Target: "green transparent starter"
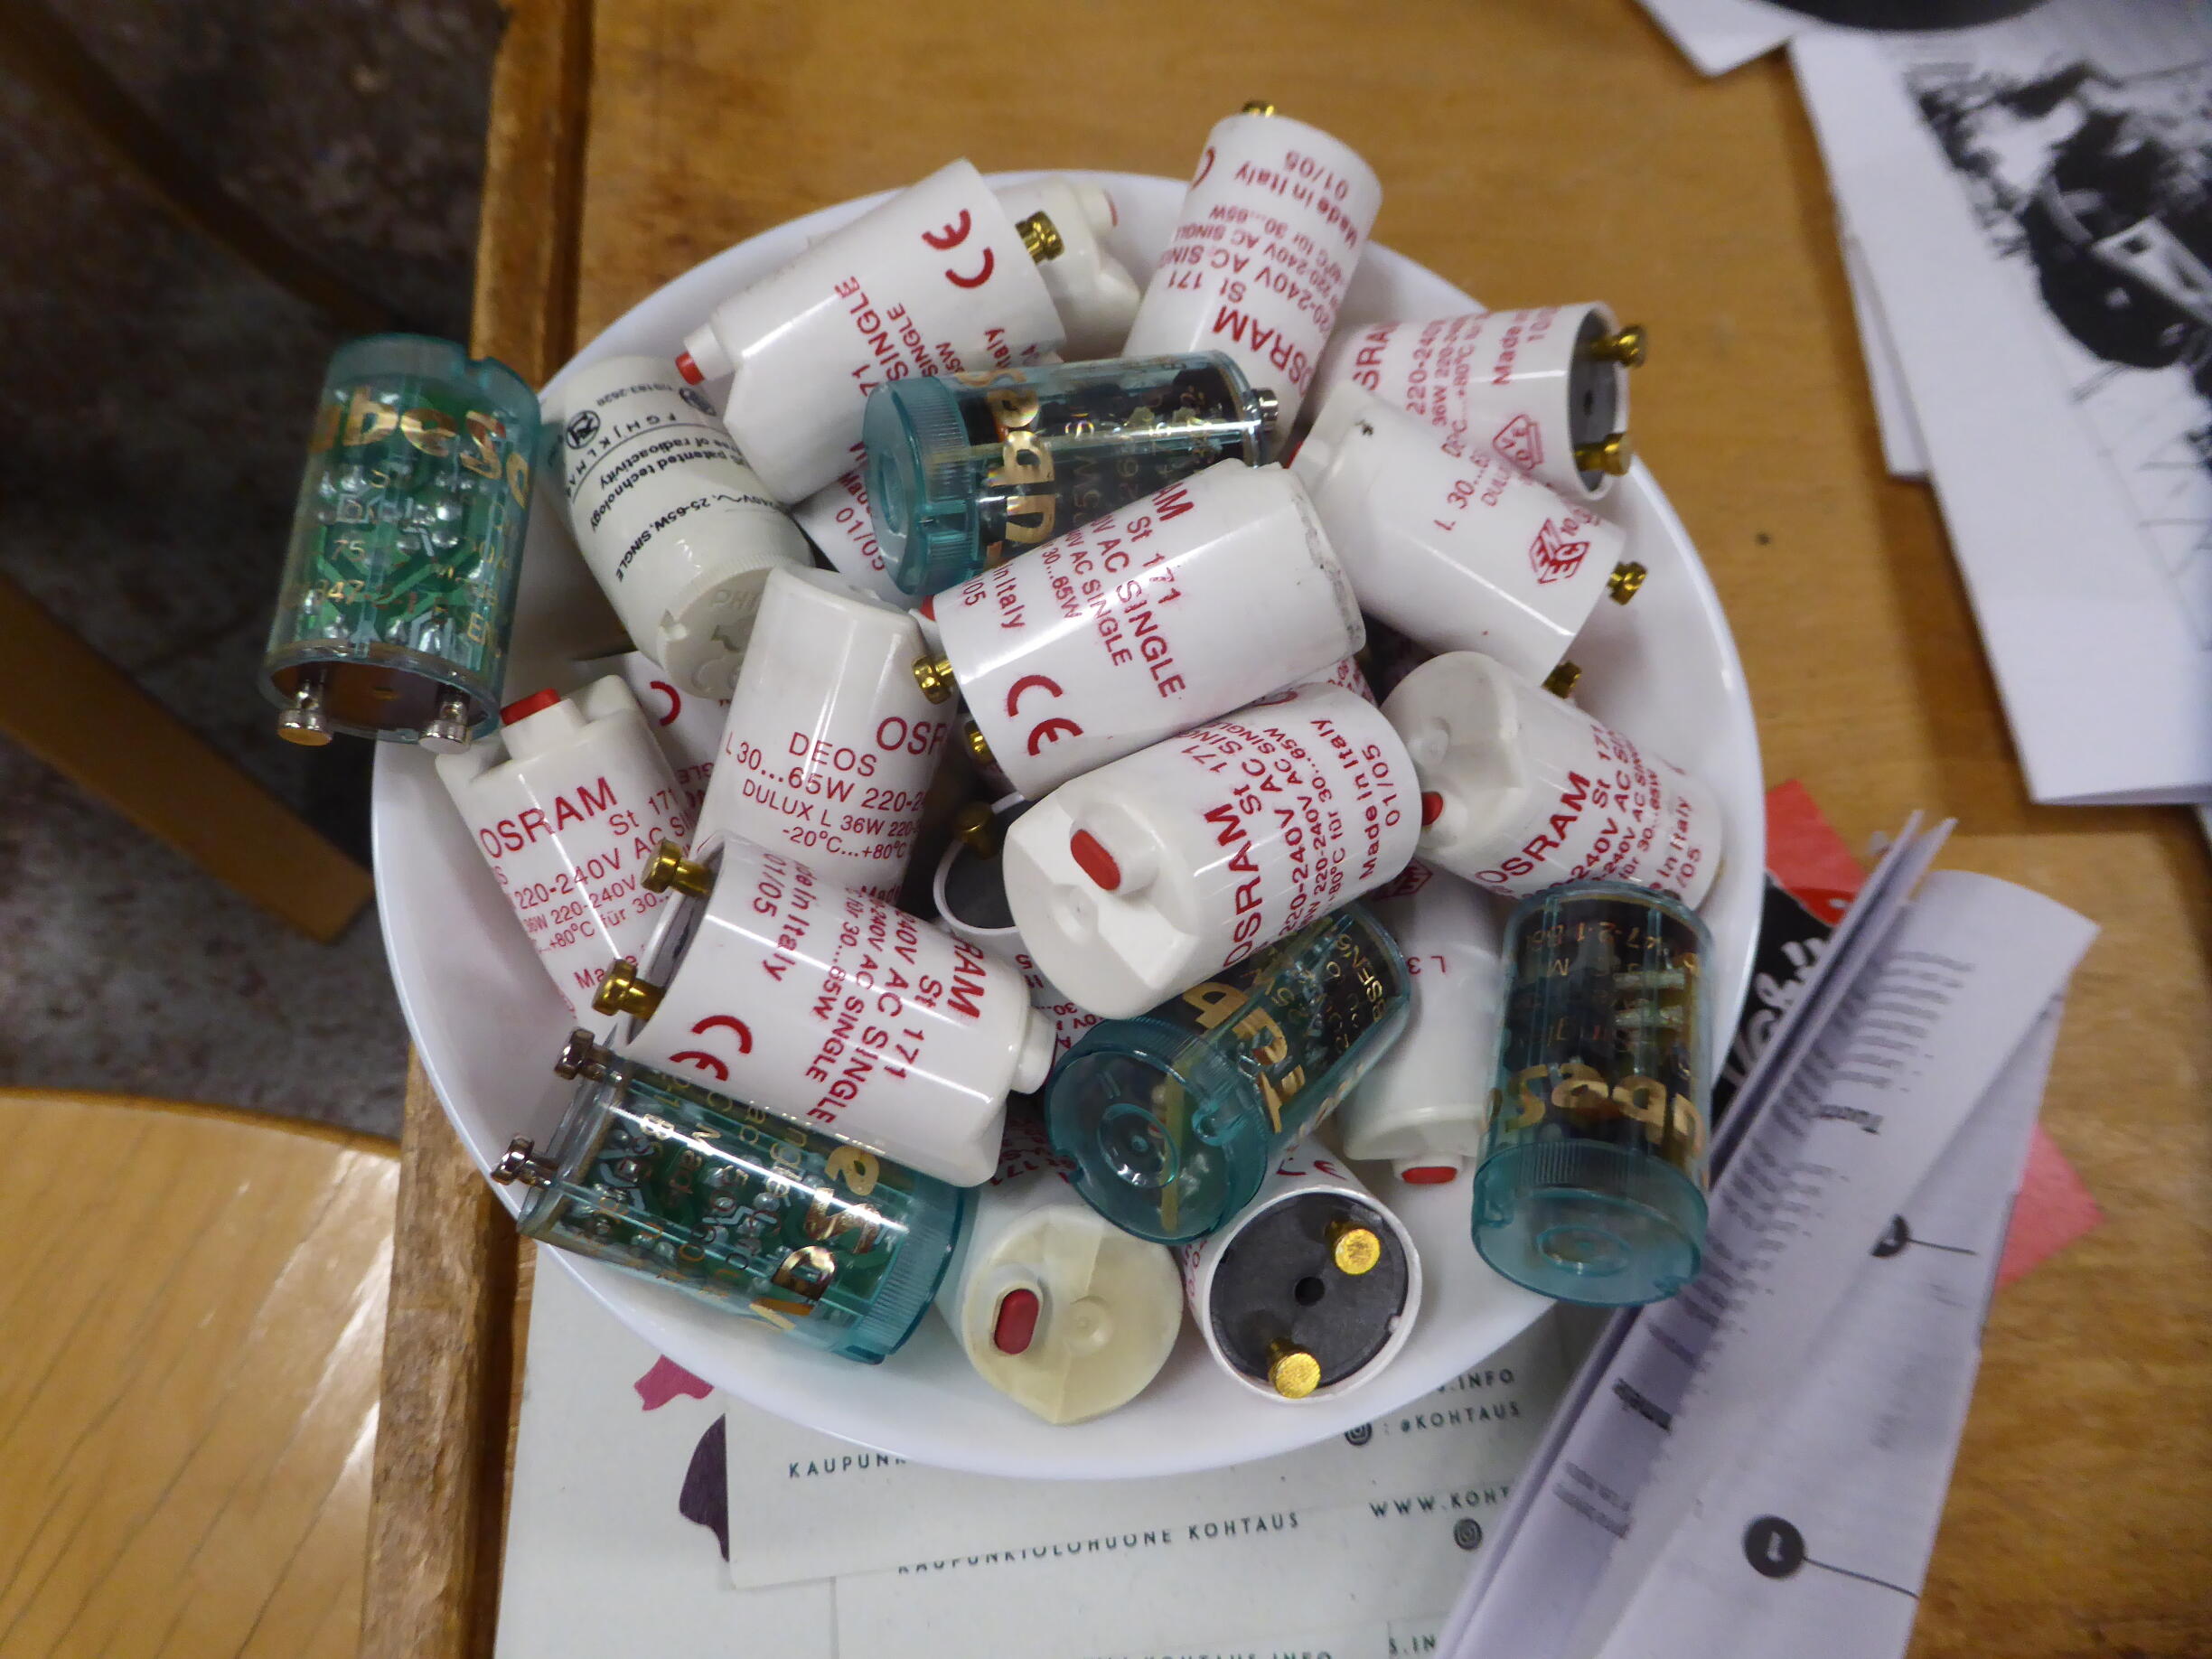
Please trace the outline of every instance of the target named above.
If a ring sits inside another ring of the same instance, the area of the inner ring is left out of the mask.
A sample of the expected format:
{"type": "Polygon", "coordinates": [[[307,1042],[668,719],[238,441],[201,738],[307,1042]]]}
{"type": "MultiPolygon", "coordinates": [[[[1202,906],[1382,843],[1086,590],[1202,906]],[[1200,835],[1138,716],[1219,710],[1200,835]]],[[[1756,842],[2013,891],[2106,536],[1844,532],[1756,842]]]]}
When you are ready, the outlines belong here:
{"type": "Polygon", "coordinates": [[[295,743],[321,744],[335,731],[455,751],[491,727],[496,715],[540,434],[536,396],[515,372],[492,359],[471,361],[455,342],[406,333],[355,340],[333,355],[322,390],[263,670],[264,688],[281,710],[279,731],[295,743]]]}
{"type": "Polygon", "coordinates": [[[577,1033],[561,1068],[583,1079],[547,1156],[518,1139],[492,1176],[532,1187],[517,1223],[526,1235],[670,1284],[689,1296],[847,1358],[876,1364],[900,1347],[930,1308],[968,1216],[969,1194],[871,1153],[667,1075],[617,1059],[577,1033]]]}

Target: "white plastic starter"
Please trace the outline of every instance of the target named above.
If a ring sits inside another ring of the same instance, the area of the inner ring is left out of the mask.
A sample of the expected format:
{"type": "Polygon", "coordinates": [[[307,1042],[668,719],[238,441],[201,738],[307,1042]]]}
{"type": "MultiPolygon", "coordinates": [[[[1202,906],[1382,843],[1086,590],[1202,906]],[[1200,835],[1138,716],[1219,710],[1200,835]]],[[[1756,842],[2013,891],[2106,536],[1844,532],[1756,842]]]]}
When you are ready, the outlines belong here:
{"type": "Polygon", "coordinates": [[[1588,304],[1455,315],[1429,321],[1381,323],[1333,340],[1316,383],[1317,398],[1348,380],[1454,436],[1465,451],[1488,452],[1572,499],[1593,501],[1604,495],[1632,461],[1627,434],[1628,370],[1642,362],[1646,343],[1641,327],[1623,329],[1608,306],[1588,304]]]}
{"type": "Polygon", "coordinates": [[[1130,1017],[1399,876],[1412,856],[1419,833],[1418,788],[1404,747],[1380,710],[1339,687],[1310,684],[1120,759],[1061,786],[1014,823],[1004,844],[1005,883],[1014,921],[1043,973],[1086,1008],[1106,1018],[1130,1017]]]}
{"type": "Polygon", "coordinates": [[[778,271],[720,304],[686,341],[677,369],[696,384],[734,374],[723,413],[730,434],[778,501],[796,503],[847,471],[868,391],[886,380],[1036,363],[1063,345],[1066,332],[1038,264],[1059,256],[1071,235],[1083,247],[1111,228],[1111,205],[1106,222],[1063,227],[1048,217],[1017,220],[970,162],[956,161],[819,240],[778,271]]]}
{"type": "Polygon", "coordinates": [[[1459,877],[1417,861],[1370,906],[1404,953],[1413,993],[1410,1018],[1401,1036],[1339,1108],[1336,1120],[1345,1156],[1362,1161],[1389,1161],[1400,1180],[1417,1185],[1447,1183],[1480,1160],[1503,1009],[1502,922],[1493,903],[1459,877]]]}
{"type": "Polygon", "coordinates": [[[559,433],[555,444],[565,501],[576,544],[635,645],[663,667],[681,689],[716,698],[727,697],[747,642],[762,585],[770,570],[811,566],[806,539],[747,464],[702,394],[683,384],[664,360],[624,355],[580,369],[543,409],[547,425],[559,433]]]}
{"type": "Polygon", "coordinates": [[[1711,889],[1723,852],[1719,802],[1705,784],[1663,759],[1645,756],[1631,740],[1477,652],[1454,652],[1434,659],[1409,674],[1384,703],[1382,711],[1402,737],[1421,780],[1420,857],[1494,892],[1519,896],[1570,880],[1606,877],[1667,892],[1695,907],[1711,889]]]}
{"type": "Polygon", "coordinates": [[[664,898],[641,886],[641,872],[661,839],[684,839],[692,821],[685,799],[627,684],[612,675],[593,681],[570,698],[545,689],[507,706],[499,734],[436,761],[438,775],[574,1017],[589,1023],[594,989],[611,958],[633,957],[645,946],[664,898]]]}
{"type": "Polygon", "coordinates": [[[1129,357],[1216,350],[1234,358],[1254,384],[1272,389],[1279,401],[1278,433],[1290,432],[1382,202],[1382,188],[1372,168],[1347,145],[1319,129],[1258,105],[1218,123],[1210,132],[1170,240],[1149,280],[1121,351],[1129,357]]]}
{"type": "Polygon", "coordinates": [[[907,866],[931,780],[952,725],[945,711],[933,709],[914,680],[913,662],[923,646],[922,633],[906,611],[876,601],[835,573],[811,569],[773,573],[762,599],[755,644],[737,680],[698,832],[701,839],[724,831],[799,858],[832,881],[886,899],[895,897],[907,866]]]}
{"type": "Polygon", "coordinates": [[[595,673],[616,673],[633,693],[684,795],[688,816],[696,826],[719,747],[729,701],[683,692],[664,676],[662,670],[642,651],[628,651],[580,662],[578,666],[595,673]]]}
{"type": "Polygon", "coordinates": [[[1181,1267],[1191,1311],[1214,1360],[1248,1390],[1269,1399],[1293,1403],[1342,1394],[1378,1375],[1406,1344],[1420,1309],[1422,1279],[1420,1255],[1405,1226],[1326,1145],[1311,1139],[1282,1158],[1249,1206],[1214,1233],[1181,1249],[1181,1267]]]}
{"type": "Polygon", "coordinates": [[[978,1374],[994,1388],[1046,1421],[1063,1425],[1093,1419],[1132,1400],[1155,1378],[1175,1345],[1182,1321],[1183,1291],[1176,1258],[1167,1247],[1128,1234],[1096,1212],[1075,1193],[1041,1132],[1027,1124],[1009,1122],[999,1170],[976,1195],[973,1218],[940,1288],[936,1302],[978,1374]]]}
{"type": "Polygon", "coordinates": [[[691,859],[664,861],[655,878],[684,897],[665,910],[634,970],[619,962],[605,973],[594,1008],[623,1016],[613,1038],[617,1051],[657,1069],[700,1073],[705,1085],[959,1186],[980,1185],[997,1167],[1007,1093],[1036,1088],[1051,1066],[1054,1037],[1050,1019],[1032,1008],[1018,975],[979,949],[867,895],[835,884],[793,859],[728,836],[704,837],[691,859]]]}
{"type": "Polygon", "coordinates": [[[1481,650],[1540,681],[1555,669],[1600,597],[1611,593],[1625,602],[1641,583],[1642,567],[1621,563],[1626,532],[1486,453],[1454,452],[1455,440],[1354,384],[1329,390],[1293,464],[1293,475],[1304,484],[1365,610],[1430,651],[1481,650]]]}
{"type": "Polygon", "coordinates": [[[1073,361],[1128,355],[1121,349],[1143,295],[1134,276],[1105,248],[1104,235],[1120,221],[1118,210],[1110,192],[1093,181],[1048,174],[1026,183],[999,187],[995,193],[1017,223],[1042,211],[1057,230],[1063,245],[1061,252],[1036,266],[1058,310],[1066,335],[1064,355],[1073,361]]]}
{"type": "Polygon", "coordinates": [[[1365,633],[1351,587],[1300,486],[1279,465],[1254,467],[1232,458],[1105,515],[936,596],[923,608],[938,633],[942,660],[992,757],[1015,790],[1034,801],[1062,783],[1300,680],[1324,675],[1363,643],[1365,633]]]}
{"type": "Polygon", "coordinates": [[[886,602],[910,608],[920,602],[919,596],[907,595],[892,579],[871,520],[864,471],[858,464],[866,453],[862,445],[854,444],[851,454],[856,465],[792,508],[792,515],[808,539],[833,567],[866,591],[886,602]]]}
{"type": "Polygon", "coordinates": [[[1042,974],[1014,926],[1006,895],[1001,853],[1005,827],[1029,805],[1017,794],[1008,794],[988,808],[989,820],[966,830],[957,827],[933,873],[932,893],[940,924],[950,933],[980,947],[1021,972],[1034,1005],[1050,1015],[1055,1026],[1054,1059],[1066,1054],[1087,1031],[1100,1022],[1098,1016],[1078,1006],[1042,974]]]}

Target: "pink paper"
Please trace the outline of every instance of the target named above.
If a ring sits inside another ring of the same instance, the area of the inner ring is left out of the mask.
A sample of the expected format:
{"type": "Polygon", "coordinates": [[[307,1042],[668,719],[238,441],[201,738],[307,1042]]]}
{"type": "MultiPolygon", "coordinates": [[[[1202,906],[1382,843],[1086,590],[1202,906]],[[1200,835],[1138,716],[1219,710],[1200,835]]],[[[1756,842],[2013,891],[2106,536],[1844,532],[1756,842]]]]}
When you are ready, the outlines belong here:
{"type": "Polygon", "coordinates": [[[2039,1123],[2035,1129],[2025,1174],[2016,1200],[1999,1269],[1998,1286],[2006,1286],[2104,1221],[2104,1214],[2080,1177],[2039,1123]]]}
{"type": "Polygon", "coordinates": [[[642,1400],[643,1411],[654,1411],[678,1396],[705,1399],[713,1392],[710,1385],[665,1357],[658,1357],[651,1368],[632,1384],[642,1400]]]}

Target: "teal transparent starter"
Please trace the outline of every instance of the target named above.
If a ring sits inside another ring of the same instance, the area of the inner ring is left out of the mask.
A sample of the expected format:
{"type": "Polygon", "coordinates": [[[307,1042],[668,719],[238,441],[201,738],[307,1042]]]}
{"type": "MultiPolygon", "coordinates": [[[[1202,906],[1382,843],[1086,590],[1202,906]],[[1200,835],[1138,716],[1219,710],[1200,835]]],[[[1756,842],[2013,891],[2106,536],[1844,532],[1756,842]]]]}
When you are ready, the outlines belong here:
{"type": "Polygon", "coordinates": [[[865,476],[874,526],[887,569],[903,591],[931,595],[1230,456],[1257,464],[1266,458],[1277,403],[1271,392],[1253,389],[1233,361],[1221,353],[1202,353],[1016,368],[887,381],[869,394],[864,415],[865,476]]]}
{"type": "Polygon", "coordinates": [[[540,437],[537,397],[516,373],[492,359],[471,361],[457,343],[424,336],[386,333],[340,347],[326,370],[263,669],[264,689],[279,708],[279,733],[294,742],[317,745],[339,732],[455,752],[494,725],[540,437]]]}
{"type": "Polygon", "coordinates": [[[1703,973],[1711,936],[1697,914],[1674,898],[1623,883],[1583,880],[1526,897],[1506,924],[1507,998],[1484,1156],[1474,1184],[1473,1234],[1479,1254],[1504,1276],[1549,1297],[1594,1306],[1634,1306],[1673,1296],[1699,1270],[1707,1219],[1711,1017],[1703,973]]]}
{"type": "Polygon", "coordinates": [[[517,1223],[523,1234],[670,1285],[698,1299],[848,1359],[876,1364],[899,1349],[929,1309],[968,1219],[970,1195],[862,1149],[613,1055],[579,1030],[556,1069],[582,1082],[547,1154],[519,1137],[492,1172],[494,1180],[530,1186],[517,1223]]]}
{"type": "Polygon", "coordinates": [[[1179,1244],[1208,1234],[1248,1204],[1279,1159],[1336,1107],[1398,1036],[1411,1007],[1406,966],[1393,940],[1362,906],[1351,905],[1135,1018],[1101,1022],[1078,1042],[1053,1073],[1046,1098],[1047,1128],[1054,1148],[1075,1162],[1074,1186],[1095,1209],[1124,1230],[1158,1242],[1179,1244]]]}

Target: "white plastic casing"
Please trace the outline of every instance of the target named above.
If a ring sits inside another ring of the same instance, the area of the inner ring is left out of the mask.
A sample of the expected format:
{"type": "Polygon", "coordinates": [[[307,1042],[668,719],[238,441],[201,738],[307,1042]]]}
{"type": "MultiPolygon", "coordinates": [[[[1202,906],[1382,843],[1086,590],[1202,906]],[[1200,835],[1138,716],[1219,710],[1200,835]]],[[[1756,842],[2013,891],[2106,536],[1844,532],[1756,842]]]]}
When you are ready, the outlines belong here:
{"type": "MultiPolygon", "coordinates": [[[[933,874],[932,894],[940,923],[950,934],[971,942],[1019,970],[1035,1006],[1052,1017],[1054,1026],[1054,1061],[1065,1054],[1086,1032],[1100,1022],[1098,1016],[1078,1006],[1041,973],[1013,923],[1007,905],[1001,856],[981,854],[956,838],[944,848],[933,874]]],[[[1020,796],[1009,794],[994,803],[991,810],[1001,829],[1028,805],[1020,796]]]]}
{"type": "Polygon", "coordinates": [[[1119,356],[1142,296],[1136,279],[1105,247],[1105,235],[1119,223],[1119,211],[1110,192],[1093,181],[1049,174],[1020,184],[999,187],[995,193],[1017,222],[1043,211],[1060,233],[1064,250],[1036,265],[1060,315],[1067,337],[1062,353],[1073,361],[1119,356]]]}
{"type": "Polygon", "coordinates": [[[1626,429],[1630,374],[1624,365],[1590,360],[1584,342],[1617,333],[1619,325],[1609,307],[1590,304],[1462,314],[1427,321],[1379,323],[1333,341],[1314,389],[1317,398],[1346,380],[1453,435],[1467,451],[1489,453],[1574,500],[1595,501],[1611,489],[1613,474],[1577,465],[1577,436],[1590,444],[1626,429]]]}
{"type": "Polygon", "coordinates": [[[1277,433],[1291,430],[1382,202],[1381,185],[1372,168],[1350,148],[1322,130],[1285,117],[1240,113],[1214,127],[1183,202],[1175,231],[1149,281],[1122,350],[1129,356],[1218,351],[1233,356],[1255,387],[1272,390],[1279,401],[1277,433]]]}
{"type": "Polygon", "coordinates": [[[1287,1155],[1271,1173],[1251,1204],[1211,1235],[1180,1248],[1179,1263],[1189,1307],[1209,1352],[1223,1372],[1253,1393],[1284,1405],[1302,1405],[1345,1393],[1377,1376],[1405,1345],[1419,1315],[1422,1291],[1421,1261],[1413,1239],[1398,1217],[1323,1143],[1310,1139],[1287,1155]],[[1408,1272],[1404,1305],[1385,1343],[1360,1370],[1298,1400],[1279,1395],[1264,1378],[1251,1377],[1232,1364],[1221,1347],[1210,1310],[1214,1275],[1224,1252],[1251,1222],[1279,1204],[1313,1192],[1331,1192],[1354,1198],[1381,1215],[1404,1253],[1408,1272]]]}
{"type": "Polygon", "coordinates": [[[1252,467],[1233,458],[1111,512],[934,597],[926,606],[969,711],[1013,789],[1034,801],[1062,783],[1305,678],[1323,674],[1362,644],[1365,633],[1351,587],[1302,490],[1280,466],[1252,467]]]}
{"type": "Polygon", "coordinates": [[[1410,1018],[1400,1037],[1345,1101],[1335,1118],[1344,1152],[1354,1160],[1390,1161],[1400,1178],[1420,1184],[1447,1182],[1480,1159],[1503,1009],[1502,923],[1495,903],[1461,878],[1416,861],[1387,893],[1370,902],[1376,916],[1397,942],[1406,959],[1413,995],[1410,1018]]]}
{"type": "Polygon", "coordinates": [[[1350,691],[1370,704],[1379,704],[1380,700],[1374,693],[1355,655],[1347,655],[1331,667],[1327,672],[1316,677],[1312,683],[1326,683],[1350,691]]]}
{"type": "Polygon", "coordinates": [[[795,503],[848,470],[868,390],[890,379],[1030,364],[1061,346],[1065,333],[1049,290],[1007,210],[970,163],[958,160],[816,242],[779,271],[721,304],[687,340],[678,369],[708,381],[735,372],[724,408],[728,431],[777,500],[795,503]]]}
{"type": "Polygon", "coordinates": [[[659,666],[641,651],[628,651],[579,664],[587,669],[618,675],[632,690],[683,793],[688,815],[696,826],[720,745],[729,701],[683,692],[666,678],[659,666]]]}
{"type": "Polygon", "coordinates": [[[619,1052],[661,1070],[699,1073],[704,1085],[961,1186],[984,1183],[997,1167],[1007,1093],[1037,1087],[1052,1063],[1052,1025],[1030,1005],[1017,975],[978,949],[865,894],[835,885],[797,861],[730,837],[705,837],[692,856],[717,872],[709,899],[685,898],[664,913],[642,958],[641,977],[662,994],[650,1019],[622,1018],[613,1039],[619,1052]]]}
{"type": "Polygon", "coordinates": [[[700,838],[725,831],[798,858],[831,880],[885,899],[894,898],[906,868],[930,783],[951,727],[950,711],[933,708],[921,693],[911,670],[923,646],[921,633],[908,613],[874,600],[832,572],[774,572],[763,596],[755,643],[737,681],[699,824],[700,838]]]}
{"type": "Polygon", "coordinates": [[[627,685],[610,675],[520,718],[460,753],[437,757],[436,771],[575,1018],[593,1025],[592,993],[611,960],[635,956],[651,935],[655,914],[667,901],[640,886],[638,874],[661,839],[683,839],[691,829],[689,807],[627,685]]]}
{"type": "Polygon", "coordinates": [[[1427,824],[1420,835],[1420,857],[1488,890],[1516,896],[1581,878],[1611,878],[1675,895],[1694,908],[1711,889],[1723,852],[1719,802],[1705,784],[1662,759],[1645,756],[1631,740],[1478,653],[1458,652],[1439,657],[1409,674],[1382,706],[1419,770],[1427,824]]]}
{"type": "Polygon", "coordinates": [[[935,1301],[978,1373],[990,1385],[1049,1423],[1075,1423],[1114,1411],[1141,1392],[1158,1373],[1173,1347],[1181,1326],[1184,1294],[1176,1258],[1167,1247],[1123,1233],[1077,1195],[1040,1131],[1026,1123],[1008,1122],[999,1170],[977,1195],[971,1221],[935,1301]],[[1019,1352],[1005,1352],[998,1338],[1008,1298],[1034,1297],[1035,1320],[1019,1352]]]}
{"type": "Polygon", "coordinates": [[[1431,651],[1481,650],[1538,680],[1551,672],[1602,595],[1626,544],[1624,531],[1487,454],[1456,452],[1455,440],[1353,384],[1328,392],[1293,463],[1365,609],[1431,651]]]}
{"type": "Polygon", "coordinates": [[[1411,858],[1420,828],[1417,788],[1404,747],[1377,708],[1336,686],[1310,685],[1132,755],[1062,786],[1020,818],[1008,833],[1002,858],[1013,918],[1043,973],[1085,1008],[1107,1018],[1130,1017],[1397,876],[1411,858]]]}
{"type": "Polygon", "coordinates": [[[580,369],[544,410],[556,439],[563,492],[576,541],[635,645],[661,665],[682,690],[726,697],[744,653],[762,583],[773,568],[806,568],[811,562],[805,539],[731,442],[704,396],[685,385],[666,361],[625,355],[580,369]]]}
{"type": "Polygon", "coordinates": [[[905,595],[892,579],[882,554],[870,513],[864,473],[858,464],[865,455],[864,445],[853,445],[854,467],[792,507],[792,515],[806,536],[837,571],[876,597],[908,609],[921,602],[919,596],[905,595]]]}

